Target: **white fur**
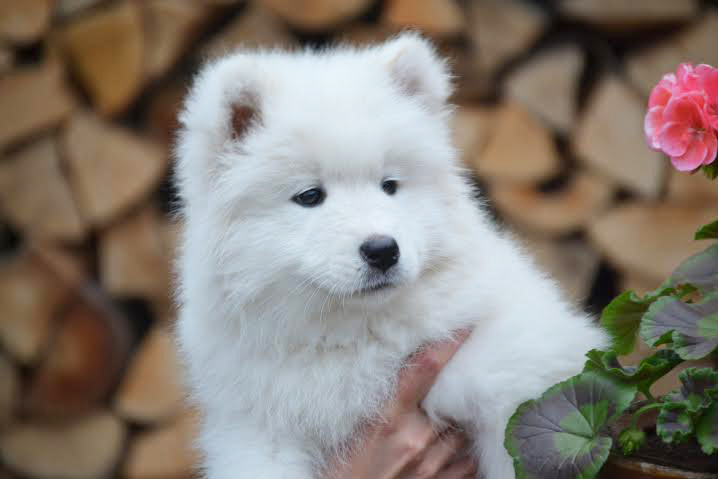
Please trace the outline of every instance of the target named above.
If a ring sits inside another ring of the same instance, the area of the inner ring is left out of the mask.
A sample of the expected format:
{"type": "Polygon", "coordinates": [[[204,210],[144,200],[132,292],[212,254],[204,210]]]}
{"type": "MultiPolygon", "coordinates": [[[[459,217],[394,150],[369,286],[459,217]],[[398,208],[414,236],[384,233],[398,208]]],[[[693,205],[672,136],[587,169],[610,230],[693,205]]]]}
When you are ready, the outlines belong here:
{"type": "Polygon", "coordinates": [[[342,451],[361,422],[375,418],[383,402],[392,395],[397,375],[408,355],[425,343],[450,337],[455,330],[473,325],[475,331],[441,373],[422,406],[440,428],[442,417],[461,423],[473,437],[483,477],[497,479],[513,477],[513,466],[502,444],[505,424],[517,405],[581,369],[585,351],[604,344],[604,335],[560,296],[557,285],[537,270],[512,239],[499,231],[473,201],[472,192],[460,173],[450,139],[449,76],[430,45],[415,34],[404,34],[385,44],[361,50],[342,48],[321,52],[239,52],[207,65],[198,76],[181,115],[177,170],[186,223],[179,262],[181,312],[177,329],[194,397],[205,414],[200,442],[208,478],[319,478],[325,459],[342,451]],[[359,291],[372,281],[358,252],[359,244],[376,233],[395,237],[402,255],[388,277],[394,287],[370,294],[359,291]],[[258,117],[241,137],[232,134],[229,117],[232,105],[249,101],[258,111],[258,117]],[[321,184],[328,192],[322,205],[307,209],[290,200],[297,192],[321,184]],[[380,187],[386,176],[399,179],[398,193],[390,197],[380,187]]]}

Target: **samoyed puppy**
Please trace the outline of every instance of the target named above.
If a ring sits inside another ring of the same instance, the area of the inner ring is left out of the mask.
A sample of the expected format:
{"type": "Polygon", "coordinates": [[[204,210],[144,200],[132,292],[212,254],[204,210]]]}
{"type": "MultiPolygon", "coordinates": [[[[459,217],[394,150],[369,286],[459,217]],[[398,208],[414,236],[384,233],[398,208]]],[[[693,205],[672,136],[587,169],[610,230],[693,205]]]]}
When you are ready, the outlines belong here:
{"type": "Polygon", "coordinates": [[[458,164],[451,138],[450,74],[430,43],[414,33],[404,33],[383,44],[361,49],[342,47],[319,52],[241,51],[212,62],[197,75],[182,112],[177,149],[177,174],[185,224],[179,260],[179,343],[187,364],[188,383],[204,418],[199,441],[209,479],[319,479],[324,461],[343,450],[361,422],[374,419],[384,402],[392,396],[398,374],[408,356],[426,343],[448,339],[458,330],[472,326],[472,334],[441,373],[421,406],[438,428],[446,418],[461,425],[472,439],[482,478],[499,479],[514,477],[512,462],[503,446],[506,423],[519,404],[582,369],[585,351],[605,345],[603,332],[562,298],[557,285],[537,269],[512,239],[500,231],[480,208],[458,164]]]}

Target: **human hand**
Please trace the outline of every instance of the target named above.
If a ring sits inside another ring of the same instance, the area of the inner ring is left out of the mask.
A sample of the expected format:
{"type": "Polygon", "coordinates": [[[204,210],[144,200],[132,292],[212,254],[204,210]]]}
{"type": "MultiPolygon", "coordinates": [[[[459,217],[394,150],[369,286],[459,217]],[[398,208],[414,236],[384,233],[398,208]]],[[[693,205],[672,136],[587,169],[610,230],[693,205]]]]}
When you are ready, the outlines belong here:
{"type": "Polygon", "coordinates": [[[476,465],[471,458],[460,457],[467,446],[466,437],[457,429],[450,429],[440,434],[432,426],[427,416],[420,407],[420,403],[429,391],[439,373],[468,336],[469,332],[463,332],[454,340],[431,345],[418,352],[401,372],[396,395],[385,407],[381,414],[382,420],[368,426],[346,460],[331,465],[327,477],[331,479],[458,479],[473,478],[476,473],[476,465]]]}

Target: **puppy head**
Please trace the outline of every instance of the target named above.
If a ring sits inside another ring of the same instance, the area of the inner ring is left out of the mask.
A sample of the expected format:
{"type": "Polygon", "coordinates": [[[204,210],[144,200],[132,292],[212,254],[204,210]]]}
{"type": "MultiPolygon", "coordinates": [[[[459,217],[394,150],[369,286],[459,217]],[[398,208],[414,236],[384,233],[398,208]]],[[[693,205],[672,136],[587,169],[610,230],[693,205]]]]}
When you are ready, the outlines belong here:
{"type": "Polygon", "coordinates": [[[351,302],[376,303],[418,280],[441,256],[449,209],[464,189],[456,170],[448,126],[450,81],[444,62],[438,58],[430,44],[415,34],[404,34],[384,44],[362,50],[342,48],[324,52],[278,52],[238,53],[207,66],[197,79],[181,117],[182,128],[178,146],[178,176],[188,222],[206,231],[206,247],[219,257],[227,288],[250,288],[253,292],[282,281],[288,295],[332,296],[351,302]]]}

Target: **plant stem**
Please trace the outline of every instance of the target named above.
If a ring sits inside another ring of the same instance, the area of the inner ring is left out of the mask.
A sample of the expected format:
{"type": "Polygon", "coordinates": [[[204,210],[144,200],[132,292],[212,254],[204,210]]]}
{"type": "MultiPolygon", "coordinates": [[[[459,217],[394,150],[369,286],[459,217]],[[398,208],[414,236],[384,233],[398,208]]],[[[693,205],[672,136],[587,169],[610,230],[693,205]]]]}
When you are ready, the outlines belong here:
{"type": "Polygon", "coordinates": [[[631,422],[631,428],[636,428],[639,417],[648,411],[661,407],[663,404],[660,402],[653,402],[642,407],[637,410],[633,415],[631,422]]]}

